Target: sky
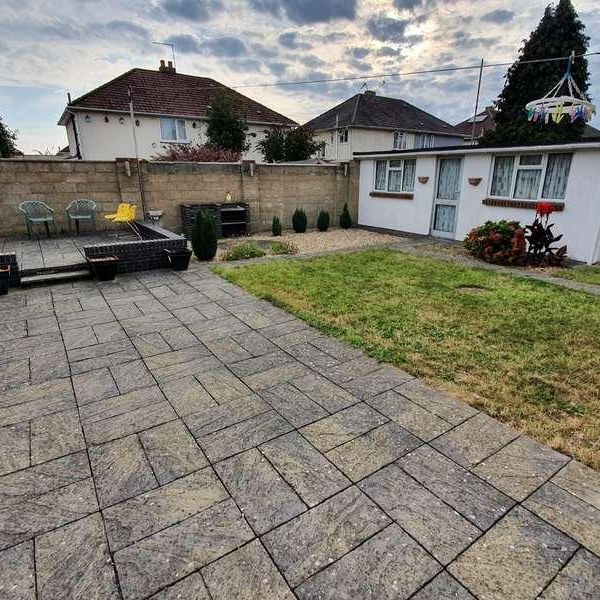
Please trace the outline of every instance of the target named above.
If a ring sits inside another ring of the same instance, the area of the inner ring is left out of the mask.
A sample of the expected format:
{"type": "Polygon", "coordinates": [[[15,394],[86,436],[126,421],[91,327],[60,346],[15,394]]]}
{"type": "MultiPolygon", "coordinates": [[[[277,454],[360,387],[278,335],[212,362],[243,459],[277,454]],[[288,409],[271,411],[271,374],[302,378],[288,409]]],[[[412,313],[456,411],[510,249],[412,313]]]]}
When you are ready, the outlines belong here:
{"type": "MultiPolygon", "coordinates": [[[[26,153],[53,151],[67,144],[64,128],[56,125],[70,92],[74,98],[134,67],[156,69],[160,59],[171,59],[171,48],[151,43],[155,41],[175,43],[177,72],[211,77],[301,123],[366,88],[389,97],[400,97],[453,124],[473,115],[478,72],[473,69],[448,73],[364,79],[368,76],[454,66],[477,65],[483,57],[486,62],[514,61],[523,41],[536,26],[548,1],[542,0],[310,0],[4,0],[0,28],[0,115],[6,125],[19,130],[18,147],[26,153]],[[259,84],[334,78],[359,77],[353,81],[269,87],[251,87],[259,84]]],[[[600,51],[600,3],[596,0],[573,0],[590,39],[590,50],[600,51]]],[[[490,105],[502,88],[506,66],[484,70],[480,106],[490,105]]],[[[589,58],[592,98],[600,99],[600,55],[589,58]]],[[[600,127],[598,115],[592,123],[600,127]]]]}

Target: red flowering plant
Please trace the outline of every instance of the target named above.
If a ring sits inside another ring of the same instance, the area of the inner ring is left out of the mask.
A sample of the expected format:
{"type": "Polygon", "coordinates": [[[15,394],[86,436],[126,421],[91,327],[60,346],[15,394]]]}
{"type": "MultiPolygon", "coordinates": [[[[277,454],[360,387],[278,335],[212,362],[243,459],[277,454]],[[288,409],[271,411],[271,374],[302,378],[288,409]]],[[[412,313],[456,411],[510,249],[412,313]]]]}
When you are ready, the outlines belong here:
{"type": "Polygon", "coordinates": [[[547,264],[552,265],[560,264],[566,256],[567,250],[566,245],[559,247],[552,246],[552,244],[562,239],[562,235],[555,236],[552,230],[553,224],[548,223],[550,214],[554,212],[555,208],[553,204],[549,202],[538,202],[536,206],[536,215],[532,224],[526,227],[528,234],[525,236],[528,243],[527,258],[527,263],[537,265],[547,264]]]}
{"type": "Polygon", "coordinates": [[[525,231],[517,221],[500,220],[496,222],[488,221],[481,226],[471,230],[464,241],[465,247],[470,254],[487,262],[498,264],[523,264],[526,256],[525,231]]]}

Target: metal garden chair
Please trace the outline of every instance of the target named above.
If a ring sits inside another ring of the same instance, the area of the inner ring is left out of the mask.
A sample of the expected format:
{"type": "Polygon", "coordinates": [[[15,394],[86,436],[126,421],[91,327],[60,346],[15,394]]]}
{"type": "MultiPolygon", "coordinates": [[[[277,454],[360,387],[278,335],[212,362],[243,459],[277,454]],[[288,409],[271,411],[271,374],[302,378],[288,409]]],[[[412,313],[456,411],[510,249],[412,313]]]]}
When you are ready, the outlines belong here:
{"type": "Polygon", "coordinates": [[[95,214],[96,204],[93,200],[85,199],[77,199],[69,203],[65,210],[69,221],[69,231],[72,231],[72,223],[74,220],[78,236],[80,232],[80,221],[91,221],[95,232],[96,230],[95,214]]]}
{"type": "Polygon", "coordinates": [[[48,237],[50,237],[49,223],[52,223],[56,233],[56,225],[54,219],[54,209],[44,202],[35,200],[21,202],[18,208],[25,216],[26,224],[30,240],[32,238],[33,226],[40,224],[44,224],[48,237]]]}

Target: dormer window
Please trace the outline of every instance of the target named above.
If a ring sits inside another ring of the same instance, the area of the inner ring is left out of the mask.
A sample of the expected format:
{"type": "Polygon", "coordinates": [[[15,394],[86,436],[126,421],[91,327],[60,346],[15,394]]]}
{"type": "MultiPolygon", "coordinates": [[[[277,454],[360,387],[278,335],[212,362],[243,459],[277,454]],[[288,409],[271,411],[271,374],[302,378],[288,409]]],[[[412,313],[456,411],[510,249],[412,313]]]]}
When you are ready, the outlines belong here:
{"type": "Polygon", "coordinates": [[[393,149],[402,150],[406,149],[406,137],[404,132],[396,131],[393,135],[393,149]]]}
{"type": "Polygon", "coordinates": [[[343,144],[348,143],[348,128],[346,127],[347,128],[338,129],[338,140],[340,144],[343,144]]]}

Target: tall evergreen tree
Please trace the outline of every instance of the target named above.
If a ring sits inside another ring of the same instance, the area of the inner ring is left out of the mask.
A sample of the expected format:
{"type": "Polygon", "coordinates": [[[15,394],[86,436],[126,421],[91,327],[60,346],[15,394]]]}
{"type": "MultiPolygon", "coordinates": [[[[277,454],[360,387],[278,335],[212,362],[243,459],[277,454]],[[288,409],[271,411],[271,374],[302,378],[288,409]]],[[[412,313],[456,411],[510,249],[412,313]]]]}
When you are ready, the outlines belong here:
{"type": "Polygon", "coordinates": [[[12,130],[2,123],[2,117],[0,117],[0,158],[11,158],[17,151],[16,144],[17,134],[17,130],[12,130]]]}
{"type": "Polygon", "coordinates": [[[210,145],[229,150],[241,153],[247,149],[246,136],[247,127],[245,123],[236,113],[233,109],[231,99],[222,93],[215,95],[207,112],[207,136],[210,145]]]}
{"type": "MultiPolygon", "coordinates": [[[[494,144],[573,140],[579,139],[584,131],[584,123],[580,118],[572,124],[569,118],[565,118],[558,124],[539,121],[535,123],[528,122],[524,106],[530,101],[541,98],[561,79],[567,69],[567,60],[562,60],[524,64],[520,62],[539,59],[565,57],[574,51],[576,55],[583,54],[587,51],[589,38],[584,33],[585,28],[578,16],[570,0],[559,0],[557,7],[551,5],[547,6],[541,21],[520,50],[519,58],[508,70],[504,87],[496,104],[498,111],[495,118],[496,129],[484,136],[482,143],[494,144]]],[[[589,75],[587,60],[583,58],[575,58],[570,71],[582,93],[587,92],[589,75]]]]}
{"type": "Polygon", "coordinates": [[[314,138],[315,133],[312,129],[304,127],[299,127],[294,129],[286,130],[279,128],[272,128],[266,132],[264,139],[258,142],[257,147],[262,153],[266,162],[294,161],[307,160],[323,148],[325,142],[317,142],[314,138]]]}

